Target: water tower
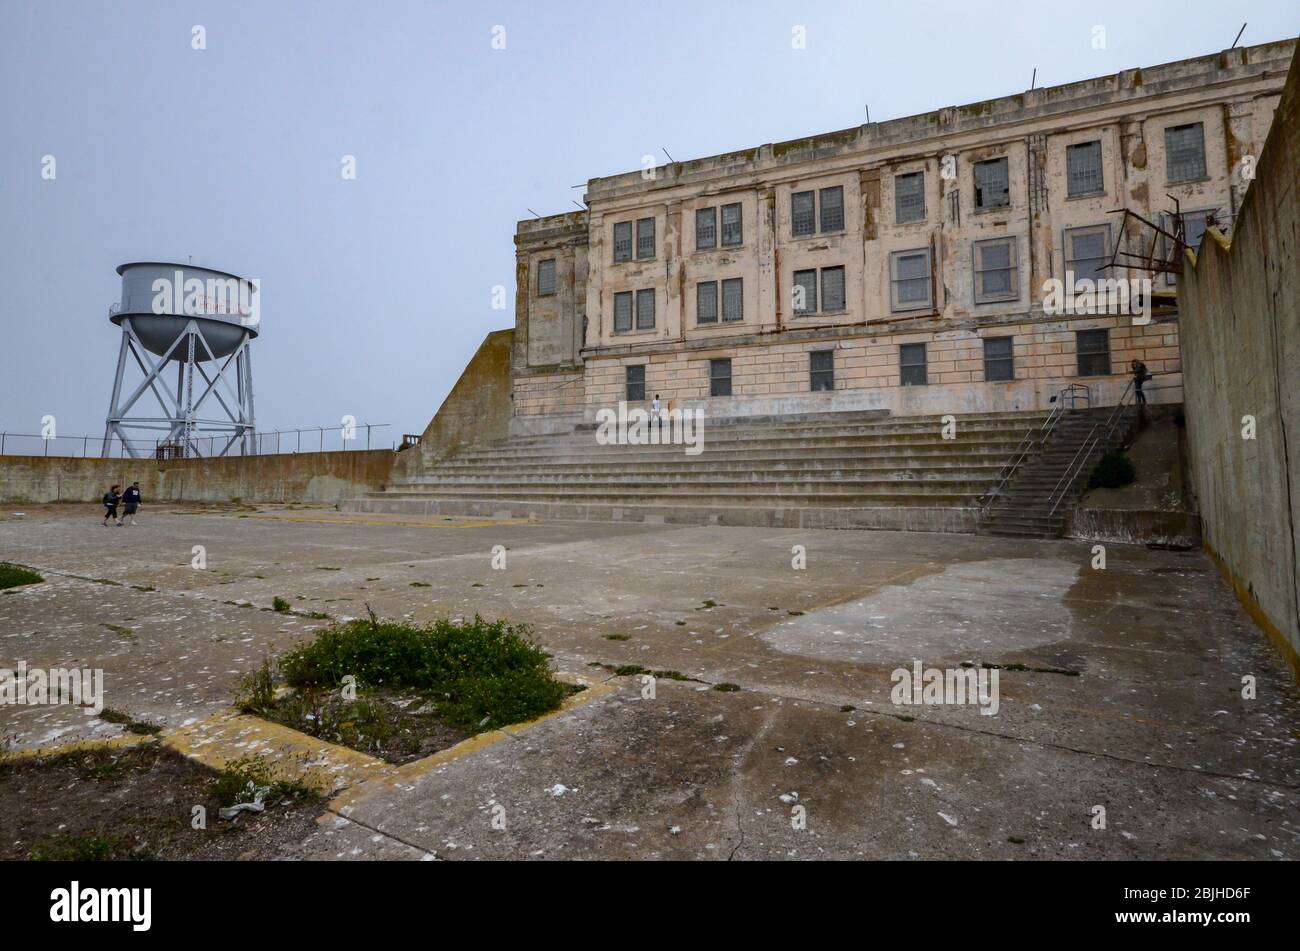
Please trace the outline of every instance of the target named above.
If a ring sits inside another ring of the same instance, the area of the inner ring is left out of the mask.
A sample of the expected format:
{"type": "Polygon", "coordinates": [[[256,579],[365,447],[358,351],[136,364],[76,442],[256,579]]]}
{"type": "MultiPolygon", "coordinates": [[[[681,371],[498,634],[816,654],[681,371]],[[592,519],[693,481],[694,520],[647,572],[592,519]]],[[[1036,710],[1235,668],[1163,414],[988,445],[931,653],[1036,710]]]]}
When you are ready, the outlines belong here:
{"type": "Polygon", "coordinates": [[[109,318],[123,333],[106,426],[103,455],[112,455],[116,438],[133,458],[155,455],[210,456],[256,453],[250,343],[258,335],[260,300],[257,282],[208,268],[161,262],[125,263],[116,269],[122,280],[120,302],[110,307],[109,318]],[[135,366],[144,378],[130,385],[135,366]]]}

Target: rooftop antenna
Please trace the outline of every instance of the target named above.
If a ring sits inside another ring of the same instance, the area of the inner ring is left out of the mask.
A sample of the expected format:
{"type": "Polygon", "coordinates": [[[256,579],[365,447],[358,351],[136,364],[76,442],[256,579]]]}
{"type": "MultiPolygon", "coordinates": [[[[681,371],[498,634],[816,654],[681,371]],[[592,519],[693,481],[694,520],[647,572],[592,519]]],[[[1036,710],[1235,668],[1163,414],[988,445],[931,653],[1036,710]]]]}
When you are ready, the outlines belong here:
{"type": "Polygon", "coordinates": [[[575,200],[571,200],[578,208],[582,210],[586,210],[586,206],[580,204],[575,200]]]}
{"type": "Polygon", "coordinates": [[[1248,24],[1244,22],[1231,47],[1229,48],[1231,49],[1235,48],[1242,35],[1248,24]]]}
{"type": "Polygon", "coordinates": [[[1036,86],[1036,68],[1035,66],[1031,79],[1031,84],[1030,89],[1033,90],[1036,86]]]}
{"type": "Polygon", "coordinates": [[[540,219],[543,216],[541,216],[536,212],[530,208],[525,208],[531,213],[535,216],[535,217],[540,219]]]}
{"type": "Polygon", "coordinates": [[[869,125],[871,121],[870,118],[869,105],[864,105],[866,112],[866,120],[869,125]]]}
{"type": "Polygon", "coordinates": [[[665,148],[661,147],[665,154],[668,158],[670,162],[675,164],[675,161],[665,148]]]}

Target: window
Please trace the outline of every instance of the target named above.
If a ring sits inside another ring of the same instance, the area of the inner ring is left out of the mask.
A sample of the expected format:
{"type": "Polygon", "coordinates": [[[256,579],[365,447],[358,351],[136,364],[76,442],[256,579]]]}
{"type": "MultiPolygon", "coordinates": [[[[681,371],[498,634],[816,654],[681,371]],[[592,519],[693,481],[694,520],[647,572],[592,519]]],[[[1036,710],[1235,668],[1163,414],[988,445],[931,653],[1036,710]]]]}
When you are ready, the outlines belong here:
{"type": "Polygon", "coordinates": [[[620,333],[632,331],[632,300],[633,296],[631,292],[619,292],[614,294],[614,333],[620,333]]]}
{"type": "Polygon", "coordinates": [[[537,296],[541,297],[554,295],[556,290],[556,259],[546,259],[538,262],[537,281],[537,296]]]}
{"type": "Polygon", "coordinates": [[[718,319],[717,282],[702,282],[697,284],[697,324],[716,323],[718,319]]]}
{"type": "Polygon", "coordinates": [[[792,193],[792,232],[794,236],[811,235],[815,233],[815,206],[814,192],[810,191],[792,193]]]}
{"type": "Polygon", "coordinates": [[[655,289],[639,289],[636,294],[636,328],[640,330],[653,329],[655,325],[655,289]]]}
{"type": "Polygon", "coordinates": [[[696,250],[712,249],[716,247],[716,208],[703,208],[696,211],[696,250]]]}
{"type": "Polygon", "coordinates": [[[721,242],[723,246],[737,246],[743,244],[742,213],[742,207],[740,202],[721,206],[721,225],[722,229],[721,242]]]}
{"type": "Polygon", "coordinates": [[[1076,332],[1077,367],[1079,376],[1102,376],[1111,374],[1109,343],[1109,332],[1106,328],[1097,330],[1084,330],[1076,332]]]}
{"type": "Polygon", "coordinates": [[[901,224],[925,219],[924,173],[919,171],[894,176],[896,223],[901,224]]]}
{"type": "Polygon", "coordinates": [[[989,382],[1014,380],[1013,337],[996,337],[994,338],[985,338],[983,342],[984,374],[985,380],[989,382]]]}
{"type": "MultiPolygon", "coordinates": [[[[1198,252],[1211,218],[1215,216],[1216,212],[1208,209],[1181,213],[1184,242],[1193,252],[1198,252]]],[[[1167,213],[1162,216],[1163,227],[1171,233],[1176,233],[1177,216],[1167,213]]],[[[1168,257],[1171,242],[1162,236],[1161,241],[1164,252],[1168,257]]],[[[1177,281],[1176,275],[1168,272],[1165,276],[1167,284],[1173,286],[1177,281]]]]}
{"type": "Polygon", "coordinates": [[[1066,146],[1067,181],[1067,197],[1073,197],[1101,193],[1104,189],[1102,166],[1102,153],[1100,140],[1066,146]]]}
{"type": "Polygon", "coordinates": [[[739,278],[722,280],[722,322],[734,322],[743,320],[743,281],[739,278]]]}
{"type": "Polygon", "coordinates": [[[625,366],[626,376],[626,402],[645,401],[645,376],[646,366],[642,365],[629,365],[625,366]]]}
{"type": "Polygon", "coordinates": [[[793,302],[793,312],[796,316],[817,313],[817,273],[815,269],[794,271],[792,288],[793,302]]]}
{"type": "Polygon", "coordinates": [[[810,364],[810,388],[813,392],[834,390],[834,350],[819,350],[809,352],[810,364]]]}
{"type": "Polygon", "coordinates": [[[837,312],[845,310],[845,269],[841,266],[821,269],[821,295],[822,311],[828,313],[837,312]]]}
{"type": "Polygon", "coordinates": [[[1165,128],[1165,137],[1167,178],[1170,183],[1202,180],[1207,177],[1204,144],[1203,123],[1195,123],[1165,128]]]}
{"type": "Polygon", "coordinates": [[[900,377],[901,385],[927,385],[926,344],[922,343],[900,345],[900,377]]]}
{"type": "Polygon", "coordinates": [[[843,186],[837,186],[820,189],[820,231],[824,233],[844,230],[843,186]]]}
{"type": "Polygon", "coordinates": [[[1005,157],[974,163],[975,205],[976,209],[987,209],[1009,206],[1009,182],[1008,161],[1005,157]]]}
{"type": "Polygon", "coordinates": [[[637,220],[636,229],[637,234],[636,245],[636,258],[641,259],[653,258],[655,254],[655,221],[652,217],[637,220]]]}
{"type": "Polygon", "coordinates": [[[1019,289],[1016,241],[1013,237],[975,242],[973,246],[974,268],[974,288],[975,304],[1019,299],[1019,289]]]}
{"type": "Polygon", "coordinates": [[[732,396],[731,359],[711,359],[710,364],[710,395],[714,397],[732,396]]]}
{"type": "Polygon", "coordinates": [[[929,309],[932,305],[931,294],[930,253],[927,248],[911,251],[894,252],[890,258],[891,278],[891,307],[896,311],[919,309],[929,309]]]}
{"type": "Polygon", "coordinates": [[[614,225],[614,255],[613,259],[615,263],[630,261],[632,257],[632,222],[621,222],[614,225]]]}
{"type": "Polygon", "coordinates": [[[1079,280],[1099,280],[1108,277],[1107,263],[1110,257],[1109,238],[1109,227],[1104,225],[1088,228],[1070,229],[1065,232],[1067,281],[1069,273],[1073,274],[1072,280],[1076,285],[1079,280]]]}

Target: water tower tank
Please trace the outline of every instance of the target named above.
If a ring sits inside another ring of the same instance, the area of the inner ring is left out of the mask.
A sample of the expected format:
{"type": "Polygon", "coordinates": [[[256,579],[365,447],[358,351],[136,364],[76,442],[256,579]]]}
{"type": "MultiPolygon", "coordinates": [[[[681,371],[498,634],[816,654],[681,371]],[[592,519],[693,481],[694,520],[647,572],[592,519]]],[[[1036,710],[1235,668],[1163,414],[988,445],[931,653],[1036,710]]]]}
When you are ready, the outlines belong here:
{"type": "Polygon", "coordinates": [[[172,455],[219,455],[255,452],[250,342],[259,335],[260,295],[258,282],[224,271],[194,265],[163,262],[134,262],[116,268],[122,280],[120,301],[109,308],[109,319],[122,330],[122,341],[106,427],[104,452],[111,455],[116,437],[130,455],[140,457],[165,450],[172,455]],[[136,367],[145,375],[142,382],[126,382],[136,367]],[[156,401],[162,415],[148,405],[156,401]]]}

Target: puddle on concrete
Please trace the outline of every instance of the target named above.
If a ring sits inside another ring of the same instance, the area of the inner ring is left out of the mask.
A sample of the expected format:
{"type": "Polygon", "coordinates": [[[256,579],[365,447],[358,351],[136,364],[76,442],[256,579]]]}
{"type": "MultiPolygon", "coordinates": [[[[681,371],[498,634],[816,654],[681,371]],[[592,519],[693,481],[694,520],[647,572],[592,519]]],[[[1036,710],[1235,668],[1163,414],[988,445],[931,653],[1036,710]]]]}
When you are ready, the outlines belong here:
{"type": "Polygon", "coordinates": [[[1080,574],[1079,562],[1039,557],[1031,559],[997,559],[960,563],[908,583],[885,586],[870,596],[792,617],[759,636],[780,652],[827,660],[903,666],[917,659],[933,664],[948,659],[993,659],[1004,653],[1030,649],[1064,640],[1070,636],[1072,614],[1064,603],[1065,596],[1080,574]]]}

